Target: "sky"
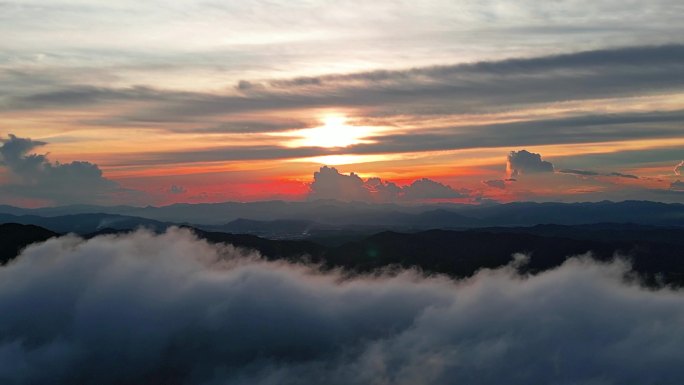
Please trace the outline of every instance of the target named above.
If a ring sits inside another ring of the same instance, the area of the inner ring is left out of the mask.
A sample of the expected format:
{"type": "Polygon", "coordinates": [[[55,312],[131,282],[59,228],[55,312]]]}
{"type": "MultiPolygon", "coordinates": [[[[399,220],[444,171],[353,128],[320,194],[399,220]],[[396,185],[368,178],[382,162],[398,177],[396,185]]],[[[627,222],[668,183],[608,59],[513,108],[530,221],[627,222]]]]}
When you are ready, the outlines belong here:
{"type": "Polygon", "coordinates": [[[589,201],[639,199],[684,203],[684,3],[677,0],[631,1],[336,1],[198,1],[0,0],[0,203],[34,207],[80,203],[148,205],[230,201],[332,199],[411,204],[429,202],[589,201]]]}

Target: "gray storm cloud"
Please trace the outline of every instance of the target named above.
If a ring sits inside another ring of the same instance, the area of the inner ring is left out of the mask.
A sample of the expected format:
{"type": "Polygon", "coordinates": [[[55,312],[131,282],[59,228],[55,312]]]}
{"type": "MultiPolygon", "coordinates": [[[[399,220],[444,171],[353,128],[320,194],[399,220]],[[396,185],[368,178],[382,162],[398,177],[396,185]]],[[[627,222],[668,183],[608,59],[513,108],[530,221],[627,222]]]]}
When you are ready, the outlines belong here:
{"type": "Polygon", "coordinates": [[[508,173],[512,178],[520,175],[538,173],[553,172],[554,170],[553,164],[547,161],[542,160],[541,154],[528,152],[527,150],[522,150],[518,151],[512,151],[508,154],[507,161],[507,169],[508,173]]]}
{"type": "Polygon", "coordinates": [[[0,268],[0,383],[6,384],[436,384],[459,383],[500,384],[677,384],[684,376],[680,353],[684,347],[684,297],[680,291],[643,289],[622,279],[629,266],[623,262],[600,264],[584,258],[572,258],[558,268],[532,276],[519,276],[514,267],[525,259],[516,257],[509,267],[482,271],[467,280],[455,281],[442,277],[426,277],[412,271],[350,278],[339,272],[319,272],[315,267],[263,260],[255,253],[226,245],[218,247],[197,239],[187,230],[171,229],[161,236],[143,231],[121,236],[100,236],[86,241],[69,235],[28,247],[16,260],[0,268]]]}
{"type": "Polygon", "coordinates": [[[110,203],[117,197],[124,199],[140,200],[143,196],[142,192],[122,188],[118,183],[104,177],[101,169],[96,164],[84,161],[74,161],[69,163],[51,162],[46,155],[33,153],[36,148],[46,145],[47,143],[9,134],[8,139],[0,138],[0,167],[6,168],[12,177],[10,181],[0,186],[0,191],[8,201],[0,198],[0,202],[12,202],[12,197],[40,199],[59,204],[88,203],[110,203]]]}

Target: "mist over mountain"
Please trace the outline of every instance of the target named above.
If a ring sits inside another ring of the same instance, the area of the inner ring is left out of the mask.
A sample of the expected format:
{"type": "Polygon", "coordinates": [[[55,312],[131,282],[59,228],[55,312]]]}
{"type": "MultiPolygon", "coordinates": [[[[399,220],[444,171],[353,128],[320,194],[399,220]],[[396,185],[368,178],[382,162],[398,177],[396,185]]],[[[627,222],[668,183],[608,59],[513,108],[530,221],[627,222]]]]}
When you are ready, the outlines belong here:
{"type": "MultiPolygon", "coordinates": [[[[323,382],[334,384],[394,383],[399,384],[438,384],[476,381],[483,384],[571,383],[576,384],[617,383],[675,384],[684,375],[678,353],[684,346],[682,324],[684,296],[670,288],[646,289],[624,279],[630,268],[626,261],[600,263],[586,257],[574,257],[549,270],[533,275],[522,272],[529,256],[517,253],[504,267],[480,270],[468,279],[459,280],[407,270],[351,276],[301,263],[265,260],[258,252],[226,245],[212,245],[193,236],[188,230],[173,229],[159,235],[144,231],[120,235],[97,236],[87,241],[70,235],[27,247],[14,261],[0,267],[0,379],[7,384],[49,383],[148,384],[307,384],[323,382]]],[[[446,256],[459,250],[443,250],[446,256]]]]}
{"type": "Polygon", "coordinates": [[[2,208],[0,234],[0,382],[8,384],[283,384],[340,383],[443,384],[457,382],[490,384],[569,383],[575,384],[620,383],[674,384],[684,376],[676,354],[684,345],[680,336],[684,280],[682,206],[649,202],[517,204],[484,206],[439,205],[421,206],[376,205],[327,202],[198,205],[151,208],[82,206],[38,209],[2,208]],[[272,219],[236,219],[206,224],[176,223],[108,211],[182,219],[206,218],[210,211],[224,219],[247,213],[256,206],[252,216],[272,219]],[[313,219],[297,219],[318,210],[313,219]]]}
{"type": "MultiPolygon", "coordinates": [[[[646,284],[657,287],[665,285],[684,286],[684,257],[681,252],[684,241],[684,229],[655,227],[640,225],[599,224],[574,226],[544,225],[521,227],[489,228],[465,230],[434,230],[405,233],[385,231],[369,235],[361,232],[323,233],[304,239],[270,239],[248,234],[236,234],[204,230],[188,227],[196,236],[215,244],[228,244],[256,251],[266,259],[319,264],[324,269],[343,269],[351,273],[369,273],[389,268],[417,268],[429,274],[445,274],[455,278],[466,278],[485,268],[499,268],[508,264],[515,253],[524,253],[530,257],[521,271],[527,273],[537,273],[558,267],[572,255],[590,255],[593,260],[608,262],[618,257],[630,261],[632,270],[646,284]]],[[[4,262],[14,258],[17,251],[35,242],[44,241],[59,234],[31,225],[5,224],[0,227],[0,240],[6,247],[4,262]]],[[[82,236],[89,238],[105,235],[122,235],[133,230],[105,228],[82,236]]],[[[171,227],[152,229],[160,233],[171,227]]]]}
{"type": "MultiPolygon", "coordinates": [[[[267,258],[321,263],[325,268],[341,268],[357,272],[368,272],[392,266],[421,269],[426,272],[446,274],[458,278],[469,277],[482,268],[498,268],[507,264],[514,253],[527,253],[532,257],[525,272],[539,272],[560,266],[568,256],[592,253],[593,259],[610,262],[616,255],[628,259],[644,281],[651,285],[684,285],[684,262],[681,250],[684,245],[684,205],[633,201],[566,204],[560,203],[520,203],[478,206],[450,205],[409,206],[321,201],[316,202],[277,202],[229,203],[210,205],[181,205],[182,211],[190,213],[189,217],[178,216],[178,219],[199,218],[212,213],[217,217],[231,218],[255,207],[252,217],[304,216],[316,211],[315,219],[282,219],[260,220],[239,218],[217,225],[163,222],[147,218],[110,213],[59,215],[70,211],[70,207],[35,209],[1,208],[15,214],[0,214],[0,222],[34,225],[47,229],[49,235],[75,233],[89,238],[102,234],[114,234],[145,228],[160,233],[172,226],[189,226],[201,237],[215,243],[226,243],[259,251],[267,258]],[[266,208],[275,209],[268,215],[266,208]],[[193,215],[192,208],[199,209],[193,215]]],[[[125,211],[131,213],[155,213],[161,216],[179,215],[177,205],[155,208],[77,206],[75,211],[125,211]]],[[[44,240],[46,235],[18,237],[15,245],[7,249],[13,252],[29,244],[21,239],[44,240]]],[[[9,243],[15,235],[2,235],[9,243]]],[[[5,252],[4,261],[15,256],[5,252]]]]}

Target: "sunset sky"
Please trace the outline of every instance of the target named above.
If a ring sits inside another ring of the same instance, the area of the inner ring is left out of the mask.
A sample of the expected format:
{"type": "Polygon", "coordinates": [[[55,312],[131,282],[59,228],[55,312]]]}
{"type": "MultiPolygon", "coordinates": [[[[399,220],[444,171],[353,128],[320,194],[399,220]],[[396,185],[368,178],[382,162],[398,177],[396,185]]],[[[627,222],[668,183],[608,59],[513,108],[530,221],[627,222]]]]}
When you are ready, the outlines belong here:
{"type": "Polygon", "coordinates": [[[641,199],[684,203],[684,3],[678,0],[532,1],[297,1],[167,1],[21,0],[0,3],[0,203],[27,206],[61,205],[74,203],[152,205],[228,201],[333,199],[405,203],[448,201],[463,203],[526,201],[584,201],[641,199]]]}

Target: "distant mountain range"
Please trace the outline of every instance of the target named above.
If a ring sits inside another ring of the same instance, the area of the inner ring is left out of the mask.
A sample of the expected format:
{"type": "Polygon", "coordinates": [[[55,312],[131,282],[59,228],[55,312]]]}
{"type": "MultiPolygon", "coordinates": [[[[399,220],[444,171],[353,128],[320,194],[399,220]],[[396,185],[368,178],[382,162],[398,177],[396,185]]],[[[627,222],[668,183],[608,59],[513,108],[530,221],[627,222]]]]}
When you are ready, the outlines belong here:
{"type": "Polygon", "coordinates": [[[39,226],[58,233],[74,233],[82,235],[97,232],[103,229],[128,230],[134,229],[142,227],[158,231],[164,230],[175,224],[170,223],[166,223],[144,218],[111,214],[80,214],[56,216],[20,215],[8,214],[0,214],[0,223],[13,223],[39,226]]]}
{"type": "Polygon", "coordinates": [[[294,202],[270,201],[269,202],[198,204],[178,204],[160,207],[104,206],[68,206],[48,208],[28,209],[0,205],[0,222],[12,222],[37,225],[59,232],[91,233],[103,228],[128,229],[142,226],[160,230],[174,224],[190,225],[207,230],[238,233],[246,233],[273,238],[306,238],[334,231],[367,234],[384,230],[417,231],[432,229],[461,229],[491,227],[516,227],[543,224],[574,225],[600,223],[626,223],[657,226],[684,227],[684,205],[642,201],[578,203],[532,203],[528,202],[490,205],[470,205],[442,204],[419,206],[407,206],[388,204],[349,203],[332,201],[294,202]]]}
{"type": "Polygon", "coordinates": [[[459,277],[471,275],[479,269],[499,267],[510,262],[514,252],[530,253],[532,258],[525,271],[534,272],[557,266],[569,256],[591,252],[595,259],[608,260],[619,254],[632,259],[635,270],[653,284],[658,282],[684,285],[684,205],[639,201],[583,203],[517,203],[478,206],[445,204],[421,206],[379,205],[330,201],[302,202],[276,202],[187,204],[160,207],[98,206],[72,206],[32,209],[0,206],[0,257],[0,262],[6,262],[26,245],[64,233],[76,233],[85,237],[130,231],[141,226],[160,233],[171,226],[189,226],[201,237],[213,242],[223,242],[258,250],[267,258],[315,261],[326,267],[341,267],[355,271],[368,271],[389,266],[416,267],[430,273],[441,273],[459,277]]]}

